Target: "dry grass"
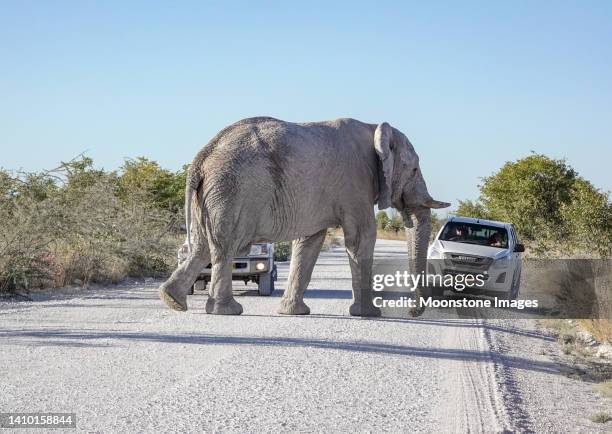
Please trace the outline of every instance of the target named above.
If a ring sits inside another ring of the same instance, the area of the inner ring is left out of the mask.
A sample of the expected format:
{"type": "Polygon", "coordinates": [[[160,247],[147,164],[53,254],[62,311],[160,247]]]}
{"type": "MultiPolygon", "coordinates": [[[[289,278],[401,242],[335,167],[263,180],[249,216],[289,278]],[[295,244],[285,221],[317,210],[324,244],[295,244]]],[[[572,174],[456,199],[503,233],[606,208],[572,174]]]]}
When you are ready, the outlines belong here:
{"type": "MultiPolygon", "coordinates": [[[[406,241],[405,231],[397,231],[399,232],[380,230],[380,228],[377,232],[377,239],[394,240],[406,241]]],[[[326,239],[326,244],[331,244],[333,239],[343,238],[344,236],[343,232],[341,228],[328,229],[328,233],[326,239]]]]}
{"type": "Polygon", "coordinates": [[[323,246],[323,250],[328,250],[334,247],[340,247],[344,245],[343,236],[344,236],[343,232],[341,228],[331,228],[327,230],[326,237],[323,246]]]}
{"type": "Polygon", "coordinates": [[[578,331],[575,325],[566,320],[560,319],[543,319],[539,321],[541,326],[551,331],[558,341],[564,354],[569,355],[575,353],[582,354],[582,347],[578,335],[578,331]]]}
{"type": "Polygon", "coordinates": [[[610,421],[612,421],[612,417],[610,414],[603,412],[600,412],[593,414],[590,418],[591,421],[597,423],[606,423],[610,421]]]}
{"type": "Polygon", "coordinates": [[[569,260],[563,262],[559,291],[556,296],[562,306],[567,309],[565,313],[567,318],[595,318],[593,319],[581,319],[576,321],[578,326],[589,333],[599,342],[607,342],[612,343],[612,320],[608,319],[612,317],[612,264],[611,260],[590,259],[592,260],[569,260]]]}
{"type": "MultiPolygon", "coordinates": [[[[397,232],[378,229],[377,232],[377,239],[394,240],[402,241],[406,241],[406,236],[405,231],[401,230],[397,232]]],[[[337,237],[343,237],[343,233],[341,228],[336,228],[328,230],[328,239],[330,236],[337,237]]],[[[432,230],[432,237],[437,231],[432,230]]]]}
{"type": "Polygon", "coordinates": [[[585,337],[578,323],[560,319],[544,319],[538,321],[539,325],[551,331],[557,338],[561,351],[567,356],[561,370],[562,374],[573,379],[596,383],[595,389],[603,395],[612,398],[612,366],[608,361],[595,357],[595,348],[584,341],[585,337]]]}
{"type": "Polygon", "coordinates": [[[607,342],[612,343],[612,320],[606,319],[586,319],[584,320],[579,320],[580,326],[593,335],[598,342],[607,342]]]}
{"type": "Polygon", "coordinates": [[[139,189],[119,192],[116,174],[84,169],[78,165],[52,175],[48,173],[12,176],[0,170],[0,248],[0,293],[42,287],[57,287],[74,284],[86,286],[90,283],[115,283],[127,276],[142,277],[167,275],[175,265],[175,253],[183,238],[178,227],[180,214],[157,206],[147,192],[139,189]]]}
{"type": "Polygon", "coordinates": [[[543,319],[539,321],[540,325],[545,328],[550,330],[554,335],[554,336],[558,338],[561,343],[566,344],[572,342],[576,340],[577,333],[575,326],[566,320],[562,319],[543,319]]]}
{"type": "Polygon", "coordinates": [[[377,239],[396,240],[400,240],[404,241],[406,240],[406,236],[404,232],[402,231],[395,232],[393,231],[388,231],[378,230],[377,233],[377,239]]]}
{"type": "MultiPolygon", "coordinates": [[[[596,289],[599,318],[612,318],[612,260],[608,260],[594,261],[593,267],[594,281],[594,285],[596,289]]],[[[589,332],[600,342],[605,342],[612,343],[612,320],[608,319],[588,319],[579,321],[580,326],[589,332]]]]}
{"type": "Polygon", "coordinates": [[[608,380],[598,384],[595,386],[595,390],[605,397],[612,399],[612,380],[608,380]]]}

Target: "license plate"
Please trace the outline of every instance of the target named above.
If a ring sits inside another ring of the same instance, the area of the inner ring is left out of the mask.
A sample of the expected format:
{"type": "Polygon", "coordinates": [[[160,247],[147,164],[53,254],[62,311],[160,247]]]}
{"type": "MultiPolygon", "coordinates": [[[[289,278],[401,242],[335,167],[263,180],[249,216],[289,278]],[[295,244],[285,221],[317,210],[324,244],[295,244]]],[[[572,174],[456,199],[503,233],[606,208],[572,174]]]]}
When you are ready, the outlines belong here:
{"type": "Polygon", "coordinates": [[[468,262],[472,263],[474,262],[478,262],[479,258],[472,257],[466,256],[455,256],[453,259],[464,262],[468,262]]]}

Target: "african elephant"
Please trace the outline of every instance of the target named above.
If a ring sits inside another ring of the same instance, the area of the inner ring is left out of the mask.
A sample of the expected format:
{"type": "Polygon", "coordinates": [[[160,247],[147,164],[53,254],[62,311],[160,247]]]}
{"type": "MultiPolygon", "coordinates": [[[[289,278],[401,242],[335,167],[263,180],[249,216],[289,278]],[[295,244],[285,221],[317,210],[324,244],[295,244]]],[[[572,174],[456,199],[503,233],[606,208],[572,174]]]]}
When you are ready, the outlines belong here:
{"type": "Polygon", "coordinates": [[[212,274],[206,313],[240,315],[243,310],[232,294],[232,258],[247,253],[252,242],[293,240],[288,285],[282,298],[279,313],[292,315],[307,314],[311,311],[302,300],[328,228],[339,225],[343,228],[352,276],[353,302],[349,310],[351,315],[381,315],[369,300],[362,304],[362,292],[370,292],[372,276],[373,253],[376,237],[374,204],[381,210],[392,206],[401,212],[412,239],[409,249],[417,270],[424,270],[431,227],[431,208],[443,208],[451,204],[433,200],[427,190],[413,146],[404,134],[387,123],[370,124],[351,119],[306,123],[292,123],[268,117],[243,119],[223,129],[195,157],[188,171],[186,187],[186,222],[190,255],[160,288],[160,298],[172,309],[183,311],[187,309],[186,295],[203,267],[212,262],[212,274]]]}

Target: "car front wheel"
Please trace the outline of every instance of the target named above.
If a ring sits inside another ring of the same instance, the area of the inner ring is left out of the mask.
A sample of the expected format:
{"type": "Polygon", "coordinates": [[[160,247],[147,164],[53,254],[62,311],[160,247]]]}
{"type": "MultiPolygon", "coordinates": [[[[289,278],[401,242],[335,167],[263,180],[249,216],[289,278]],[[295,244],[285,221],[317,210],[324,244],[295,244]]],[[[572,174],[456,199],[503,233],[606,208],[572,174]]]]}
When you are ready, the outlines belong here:
{"type": "Polygon", "coordinates": [[[433,287],[431,287],[431,296],[434,298],[444,298],[444,288],[435,286],[433,287]]]}
{"type": "Polygon", "coordinates": [[[510,300],[516,300],[518,297],[520,289],[520,271],[514,273],[513,280],[511,287],[508,293],[507,294],[507,299],[510,300]]]}
{"type": "Polygon", "coordinates": [[[269,296],[273,293],[274,289],[274,277],[272,272],[268,272],[260,275],[258,282],[258,291],[259,295],[264,296],[269,296]]]}

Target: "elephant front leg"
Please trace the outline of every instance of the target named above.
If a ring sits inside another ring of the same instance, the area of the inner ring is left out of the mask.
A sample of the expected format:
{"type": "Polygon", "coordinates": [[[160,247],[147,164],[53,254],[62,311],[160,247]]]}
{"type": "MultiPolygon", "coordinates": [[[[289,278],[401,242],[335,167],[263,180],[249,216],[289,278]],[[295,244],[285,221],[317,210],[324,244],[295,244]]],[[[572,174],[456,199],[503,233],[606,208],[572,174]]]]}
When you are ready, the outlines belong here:
{"type": "Polygon", "coordinates": [[[349,309],[350,316],[365,316],[369,317],[382,315],[380,309],[373,305],[371,296],[372,286],[372,274],[373,256],[376,239],[376,227],[373,221],[371,224],[364,224],[359,227],[360,231],[350,225],[343,226],[345,237],[345,244],[350,264],[352,280],[353,302],[349,309]]]}
{"type": "Polygon", "coordinates": [[[303,299],[304,293],[310,281],[312,273],[314,267],[327,232],[327,228],[310,236],[294,240],[292,244],[292,254],[287,289],[283,295],[278,313],[288,315],[306,315],[310,313],[309,307],[304,303],[303,299]]]}
{"type": "Polygon", "coordinates": [[[217,259],[212,265],[211,281],[209,293],[209,297],[207,301],[205,309],[207,313],[221,315],[240,315],[243,311],[242,305],[234,299],[232,291],[232,258],[228,259],[217,259]]]}

